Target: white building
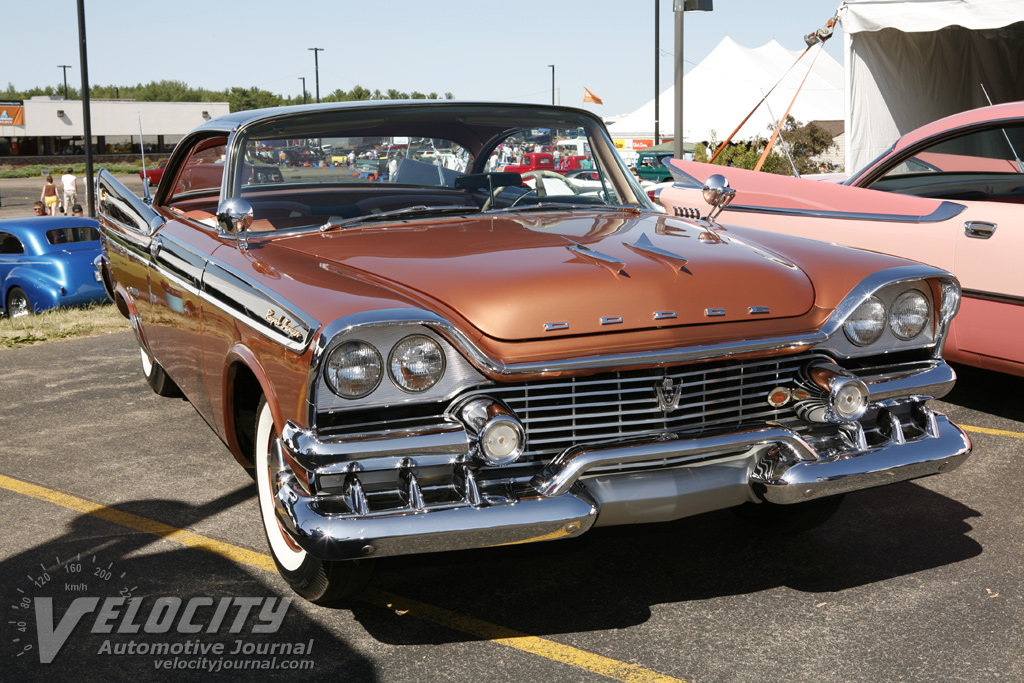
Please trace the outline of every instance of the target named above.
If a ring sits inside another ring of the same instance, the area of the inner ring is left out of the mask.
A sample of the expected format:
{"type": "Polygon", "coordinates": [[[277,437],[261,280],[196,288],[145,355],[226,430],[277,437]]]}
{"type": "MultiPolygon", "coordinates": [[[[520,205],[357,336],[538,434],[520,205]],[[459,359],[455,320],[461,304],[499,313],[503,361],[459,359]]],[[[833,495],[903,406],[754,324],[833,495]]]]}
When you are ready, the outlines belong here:
{"type": "MultiPolygon", "coordinates": [[[[228,102],[139,102],[128,100],[90,100],[90,124],[95,154],[131,152],[133,144],[137,146],[141,130],[147,152],[167,152],[184,135],[208,119],[227,114],[230,110],[228,102]]],[[[84,153],[84,118],[82,101],[48,96],[39,96],[26,100],[0,100],[0,156],[47,156],[84,153]]]]}

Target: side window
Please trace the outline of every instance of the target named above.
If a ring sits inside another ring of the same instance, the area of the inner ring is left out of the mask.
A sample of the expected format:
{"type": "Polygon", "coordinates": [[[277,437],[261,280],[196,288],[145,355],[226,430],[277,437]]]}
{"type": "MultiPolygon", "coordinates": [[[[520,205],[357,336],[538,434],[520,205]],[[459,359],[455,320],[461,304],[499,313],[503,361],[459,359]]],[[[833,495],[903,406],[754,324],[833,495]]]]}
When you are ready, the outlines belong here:
{"type": "Polygon", "coordinates": [[[19,254],[24,253],[24,248],[20,240],[12,234],[4,232],[0,232],[0,254],[19,254]]]}
{"type": "Polygon", "coordinates": [[[200,140],[193,146],[185,163],[178,171],[172,193],[168,200],[169,204],[174,205],[192,198],[215,197],[219,194],[225,170],[226,138],[222,136],[200,140]]]}
{"type": "Polygon", "coordinates": [[[948,200],[1005,201],[1020,202],[1024,197],[1024,188],[1020,180],[1024,165],[1019,160],[1024,151],[1024,127],[1006,125],[982,130],[975,130],[963,135],[942,140],[899,160],[871,185],[872,189],[948,200]]]}

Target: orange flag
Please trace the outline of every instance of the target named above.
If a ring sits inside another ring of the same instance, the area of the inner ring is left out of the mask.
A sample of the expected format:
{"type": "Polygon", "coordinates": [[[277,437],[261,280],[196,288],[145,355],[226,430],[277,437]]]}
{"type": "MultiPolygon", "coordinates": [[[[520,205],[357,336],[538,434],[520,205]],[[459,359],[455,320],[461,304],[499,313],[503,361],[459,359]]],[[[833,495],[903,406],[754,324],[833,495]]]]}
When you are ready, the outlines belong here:
{"type": "Polygon", "coordinates": [[[596,96],[590,91],[586,88],[584,88],[583,102],[589,102],[597,104],[603,104],[602,100],[596,96]]]}

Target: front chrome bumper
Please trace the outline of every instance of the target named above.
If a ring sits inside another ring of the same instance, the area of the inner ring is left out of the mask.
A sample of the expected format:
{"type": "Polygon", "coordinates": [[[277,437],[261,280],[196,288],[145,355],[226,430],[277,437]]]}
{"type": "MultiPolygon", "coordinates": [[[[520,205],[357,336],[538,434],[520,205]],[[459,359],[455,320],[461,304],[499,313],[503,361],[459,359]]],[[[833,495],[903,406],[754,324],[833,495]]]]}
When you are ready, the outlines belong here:
{"type": "MultiPolygon", "coordinates": [[[[458,487],[461,499],[428,504],[417,480],[415,457],[388,463],[403,470],[406,506],[400,510],[370,511],[361,492],[358,468],[348,468],[344,495],[309,495],[295,483],[283,486],[276,502],[280,522],[302,548],[321,559],[336,560],[477,548],[578,536],[593,526],[669,520],[753,501],[789,504],[951,471],[964,462],[972,450],[969,437],[943,415],[928,410],[922,402],[915,403],[912,416],[868,445],[863,432],[846,437],[840,449],[832,441],[814,441],[779,425],[765,425],[697,439],[671,434],[654,439],[613,444],[594,448],[571,448],[559,455],[530,480],[507,480],[489,488],[479,485],[464,463],[453,465],[465,474],[458,487]]],[[[293,432],[272,445],[290,455],[296,440],[293,432]]],[[[431,461],[443,457],[436,452],[427,456],[431,461]]]]}

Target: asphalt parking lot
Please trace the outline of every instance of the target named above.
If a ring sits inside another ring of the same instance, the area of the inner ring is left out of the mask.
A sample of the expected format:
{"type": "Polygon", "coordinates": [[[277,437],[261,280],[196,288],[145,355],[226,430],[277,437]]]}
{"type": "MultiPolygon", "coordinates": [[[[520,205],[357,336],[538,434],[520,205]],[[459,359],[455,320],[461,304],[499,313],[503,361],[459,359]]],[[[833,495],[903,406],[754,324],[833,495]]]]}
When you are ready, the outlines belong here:
{"type": "Polygon", "coordinates": [[[800,538],[761,538],[725,511],[658,525],[599,529],[571,541],[381,560],[368,593],[343,607],[321,608],[295,598],[289,606],[268,598],[293,597],[270,563],[256,510],[254,484],[186,401],[154,396],[141,374],[135,340],[128,332],[0,352],[0,511],[4,519],[0,558],[4,597],[3,652],[6,680],[231,680],[254,674],[224,666],[272,666],[261,677],[356,681],[851,681],[1024,681],[1024,507],[1020,503],[1024,380],[965,369],[953,394],[935,406],[969,428],[976,450],[957,472],[851,495],[830,523],[800,538]]]}

